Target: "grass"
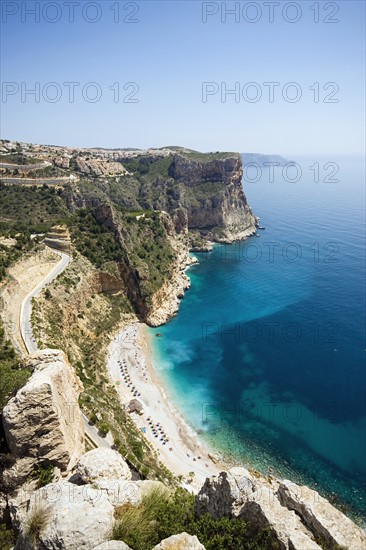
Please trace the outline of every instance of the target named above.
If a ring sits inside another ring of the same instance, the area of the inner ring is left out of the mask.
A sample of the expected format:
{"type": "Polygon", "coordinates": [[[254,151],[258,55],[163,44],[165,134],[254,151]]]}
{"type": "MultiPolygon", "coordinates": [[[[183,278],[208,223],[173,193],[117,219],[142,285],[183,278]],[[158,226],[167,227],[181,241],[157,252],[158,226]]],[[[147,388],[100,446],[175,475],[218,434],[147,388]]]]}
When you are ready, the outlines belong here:
{"type": "Polygon", "coordinates": [[[25,521],[24,530],[24,535],[25,539],[29,541],[33,546],[37,546],[40,540],[42,533],[47,526],[51,518],[51,509],[47,506],[39,504],[30,510],[25,521]]]}

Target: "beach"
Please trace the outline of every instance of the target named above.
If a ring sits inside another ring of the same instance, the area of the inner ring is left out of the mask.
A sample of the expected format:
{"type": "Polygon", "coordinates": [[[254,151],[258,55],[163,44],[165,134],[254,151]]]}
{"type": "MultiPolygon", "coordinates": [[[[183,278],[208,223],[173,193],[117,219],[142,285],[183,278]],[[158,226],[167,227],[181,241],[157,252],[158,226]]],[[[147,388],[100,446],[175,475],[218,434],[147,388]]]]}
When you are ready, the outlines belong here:
{"type": "Polygon", "coordinates": [[[135,411],[130,414],[137,427],[142,431],[147,440],[158,453],[160,459],[175,476],[183,476],[183,484],[194,492],[198,491],[207,477],[217,474],[224,469],[224,465],[219,463],[202,444],[192,429],[188,426],[179,412],[173,406],[165,392],[158,374],[153,367],[148,339],[144,329],[145,325],[137,322],[125,328],[115,335],[108,349],[107,365],[111,377],[123,405],[127,407],[132,400],[136,399],[143,407],[143,411],[135,411]]]}

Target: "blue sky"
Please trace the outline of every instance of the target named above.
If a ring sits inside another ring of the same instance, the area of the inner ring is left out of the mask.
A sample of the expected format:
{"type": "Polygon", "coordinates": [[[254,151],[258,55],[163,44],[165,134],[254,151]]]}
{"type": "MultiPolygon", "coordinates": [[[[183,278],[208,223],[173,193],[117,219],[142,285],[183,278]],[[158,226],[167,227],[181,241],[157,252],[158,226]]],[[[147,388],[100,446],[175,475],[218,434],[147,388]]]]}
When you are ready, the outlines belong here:
{"type": "Polygon", "coordinates": [[[269,7],[262,2],[141,1],[137,2],[112,1],[91,2],[81,0],[67,4],[63,1],[19,2],[2,0],[1,78],[2,82],[1,113],[1,136],[9,139],[76,146],[144,147],[177,144],[204,151],[226,150],[276,153],[291,156],[302,154],[362,154],[364,150],[364,2],[274,2],[273,22],[269,21],[269,7]],[[233,9],[236,3],[240,9],[235,15],[225,14],[225,9],[233,9]],[[39,21],[25,9],[36,9],[39,5],[39,21]],[[74,101],[70,102],[70,86],[66,82],[74,82],[74,101]],[[273,102],[269,101],[270,84],[275,81],[273,102]],[[25,93],[33,88],[37,90],[38,97],[25,93]],[[74,10],[74,21],[70,22],[71,3],[74,10]],[[225,90],[236,90],[236,94],[225,94],[225,90]],[[315,22],[317,7],[320,22],[315,22]],[[326,24],[325,19],[339,21],[326,24]],[[102,95],[98,101],[94,101],[96,94],[102,95]],[[293,102],[297,93],[302,98],[293,102]],[[212,95],[203,94],[208,89],[212,95]]]}

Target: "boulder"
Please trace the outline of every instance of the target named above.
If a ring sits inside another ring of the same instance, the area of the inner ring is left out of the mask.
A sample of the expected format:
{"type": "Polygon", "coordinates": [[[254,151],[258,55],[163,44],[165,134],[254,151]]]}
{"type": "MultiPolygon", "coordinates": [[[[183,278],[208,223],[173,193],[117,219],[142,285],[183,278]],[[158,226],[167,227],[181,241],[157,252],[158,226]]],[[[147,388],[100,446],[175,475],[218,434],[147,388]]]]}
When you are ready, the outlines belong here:
{"type": "Polygon", "coordinates": [[[201,544],[196,536],[192,536],[184,532],[180,534],[175,535],[163,540],[157,545],[152,550],[205,550],[205,547],[201,544]]]}
{"type": "Polygon", "coordinates": [[[63,482],[55,484],[50,484],[34,492],[29,503],[27,514],[22,517],[21,524],[21,533],[14,550],[22,550],[28,546],[30,538],[29,529],[30,522],[35,523],[34,518],[38,517],[37,525],[40,526],[36,544],[38,548],[46,549],[91,550],[111,536],[114,522],[114,509],[104,491],[98,490],[89,485],[78,486],[67,482],[63,482]]]}
{"type": "Polygon", "coordinates": [[[129,546],[123,542],[121,541],[107,541],[95,547],[93,550],[131,550],[129,546]]]}
{"type": "Polygon", "coordinates": [[[343,546],[350,549],[359,550],[366,548],[366,534],[353,522],[333,506],[326,499],[322,497],[315,491],[306,486],[300,486],[289,481],[285,481],[279,485],[278,496],[281,504],[291,510],[294,510],[301,518],[303,522],[314,534],[332,546],[336,545],[343,546]]]}
{"type": "Polygon", "coordinates": [[[252,493],[241,509],[239,517],[248,522],[250,529],[250,523],[254,526],[256,531],[263,529],[268,529],[272,539],[280,550],[321,550],[321,548],[313,539],[311,535],[302,524],[300,520],[294,512],[287,509],[282,506],[274,493],[270,488],[263,485],[260,489],[252,493]]]}
{"type": "Polygon", "coordinates": [[[33,369],[33,373],[28,381],[7,404],[3,410],[3,422],[7,444],[14,458],[22,461],[22,473],[18,467],[19,482],[23,482],[29,475],[35,464],[44,463],[59,467],[61,471],[71,469],[84,451],[84,423],[78,403],[78,399],[82,386],[72,367],[62,351],[47,349],[33,354],[28,361],[28,365],[33,369]]]}
{"type": "Polygon", "coordinates": [[[98,487],[104,490],[113,506],[120,507],[128,503],[137,506],[141,501],[144,495],[148,494],[152,489],[157,489],[164,492],[168,489],[160,482],[147,480],[143,481],[120,480],[116,479],[117,480],[107,480],[109,481],[102,480],[98,482],[98,487]]]}
{"type": "Polygon", "coordinates": [[[100,486],[101,483],[107,483],[124,480],[131,481],[132,474],[127,464],[119,453],[114,450],[106,448],[96,448],[82,455],[76,466],[76,473],[84,483],[96,483],[100,486]]]}
{"type": "Polygon", "coordinates": [[[255,490],[256,482],[252,475],[244,468],[233,468],[226,472],[222,472],[217,476],[208,477],[196,498],[195,506],[198,516],[208,513],[215,518],[224,517],[231,517],[237,515],[250,494],[255,490]]]}

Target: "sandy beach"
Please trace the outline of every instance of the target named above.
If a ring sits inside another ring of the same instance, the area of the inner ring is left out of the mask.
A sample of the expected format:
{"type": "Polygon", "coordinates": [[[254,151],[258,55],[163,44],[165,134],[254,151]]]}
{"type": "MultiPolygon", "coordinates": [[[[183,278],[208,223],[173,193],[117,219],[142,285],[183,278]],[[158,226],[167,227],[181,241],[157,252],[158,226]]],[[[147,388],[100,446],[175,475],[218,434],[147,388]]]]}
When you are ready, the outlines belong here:
{"type": "Polygon", "coordinates": [[[131,412],[131,417],[150,443],[157,451],[162,462],[177,476],[183,476],[185,482],[190,476],[192,481],[189,485],[184,484],[196,492],[202,485],[206,478],[216,474],[223,470],[225,466],[213,462],[208,453],[196,435],[185,422],[181,415],[168,400],[158,374],[153,367],[147,338],[144,331],[144,325],[137,323],[129,326],[115,335],[108,349],[107,363],[109,372],[121,399],[122,404],[127,406],[132,399],[137,399],[143,406],[143,413],[131,412]],[[194,471],[193,479],[189,474],[194,471]]]}

